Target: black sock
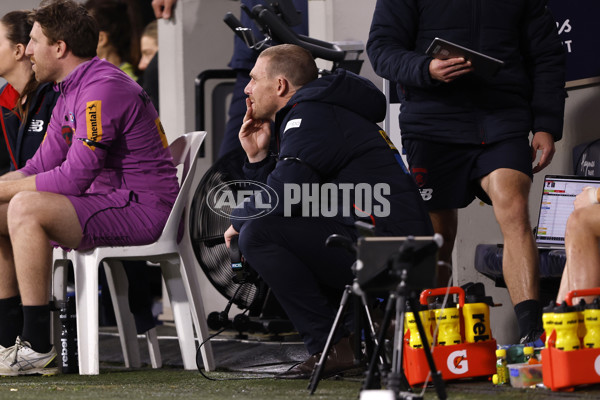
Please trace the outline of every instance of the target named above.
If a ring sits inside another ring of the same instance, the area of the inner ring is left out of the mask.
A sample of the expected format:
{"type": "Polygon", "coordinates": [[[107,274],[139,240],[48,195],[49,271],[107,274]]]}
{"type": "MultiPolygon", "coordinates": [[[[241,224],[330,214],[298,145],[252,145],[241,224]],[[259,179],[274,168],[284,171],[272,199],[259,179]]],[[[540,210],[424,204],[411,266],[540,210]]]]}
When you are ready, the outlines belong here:
{"type": "Polygon", "coordinates": [[[46,353],[51,350],[50,337],[50,308],[48,304],[41,306],[23,306],[23,314],[24,318],[23,331],[21,339],[30,343],[32,349],[37,352],[42,353],[46,353]]]}
{"type": "Polygon", "coordinates": [[[23,313],[21,304],[21,300],[19,296],[15,296],[4,299],[0,299],[0,345],[4,347],[10,347],[14,345],[17,337],[20,335],[23,327],[23,313]]]}
{"type": "Polygon", "coordinates": [[[542,330],[542,308],[540,302],[537,300],[530,299],[521,302],[515,305],[514,308],[518,322],[520,337],[522,338],[527,335],[533,330],[542,330]]]}

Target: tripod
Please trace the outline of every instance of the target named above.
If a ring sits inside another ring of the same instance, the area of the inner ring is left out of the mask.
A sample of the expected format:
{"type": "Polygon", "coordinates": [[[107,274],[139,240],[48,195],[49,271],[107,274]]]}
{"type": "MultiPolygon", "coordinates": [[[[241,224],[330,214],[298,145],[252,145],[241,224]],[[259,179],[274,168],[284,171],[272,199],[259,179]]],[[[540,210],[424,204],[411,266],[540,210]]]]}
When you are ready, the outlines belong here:
{"type": "MultiPolygon", "coordinates": [[[[373,389],[380,386],[375,371],[376,360],[382,349],[383,338],[391,322],[392,315],[395,307],[395,315],[397,326],[395,331],[392,367],[387,376],[387,388],[396,393],[399,399],[419,399],[413,393],[402,392],[401,388],[406,390],[410,387],[404,381],[403,364],[403,339],[406,304],[408,303],[412,310],[416,310],[415,303],[415,292],[410,289],[407,284],[410,267],[418,251],[411,247],[411,240],[407,240],[401,247],[398,253],[391,261],[391,268],[399,275],[400,281],[394,290],[390,292],[376,348],[371,356],[368,372],[363,385],[363,389],[373,389]]],[[[445,385],[440,373],[436,368],[429,346],[428,341],[423,339],[423,349],[431,372],[431,376],[439,399],[446,399],[445,385]]],[[[426,338],[425,331],[418,312],[414,312],[414,316],[418,331],[422,338],[426,338]]]]}
{"type": "MultiPolygon", "coordinates": [[[[360,336],[362,331],[361,322],[366,321],[368,330],[369,339],[365,338],[366,340],[367,355],[372,354],[373,346],[377,344],[375,331],[369,310],[366,295],[360,288],[355,279],[352,285],[346,285],[343,294],[338,311],[334,320],[334,323],[327,339],[325,347],[318,362],[316,363],[309,381],[308,389],[312,395],[315,391],[322,376],[326,360],[332,345],[333,339],[340,325],[351,294],[355,296],[354,300],[356,321],[355,326],[355,349],[354,354],[360,354],[360,336]]],[[[387,363],[382,355],[380,362],[383,366],[387,363]]],[[[360,361],[355,357],[355,363],[360,361]]]]}

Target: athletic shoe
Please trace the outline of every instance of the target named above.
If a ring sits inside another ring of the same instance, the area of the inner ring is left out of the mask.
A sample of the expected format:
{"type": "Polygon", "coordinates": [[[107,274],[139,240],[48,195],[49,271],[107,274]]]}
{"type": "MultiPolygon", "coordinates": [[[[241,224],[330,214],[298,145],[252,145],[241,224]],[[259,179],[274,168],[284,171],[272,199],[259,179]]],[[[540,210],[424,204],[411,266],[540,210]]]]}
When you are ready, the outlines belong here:
{"type": "Polygon", "coordinates": [[[17,336],[15,345],[5,349],[0,352],[0,376],[7,376],[30,375],[36,374],[43,375],[53,375],[59,372],[55,362],[56,356],[56,352],[54,347],[47,353],[39,353],[33,350],[29,342],[23,341],[17,336]]]}
{"type": "Polygon", "coordinates": [[[520,338],[519,344],[524,344],[522,345],[530,346],[535,348],[544,347],[545,343],[545,331],[542,329],[532,329],[528,334],[520,338]]]}

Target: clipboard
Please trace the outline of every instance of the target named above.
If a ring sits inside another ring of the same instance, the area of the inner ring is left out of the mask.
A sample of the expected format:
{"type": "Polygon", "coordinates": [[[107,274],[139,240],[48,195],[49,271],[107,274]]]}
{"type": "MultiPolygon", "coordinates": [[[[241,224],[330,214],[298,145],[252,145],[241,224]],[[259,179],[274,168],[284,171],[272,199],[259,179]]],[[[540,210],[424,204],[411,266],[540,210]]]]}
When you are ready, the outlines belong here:
{"type": "Polygon", "coordinates": [[[500,60],[440,38],[436,37],[429,46],[426,52],[427,55],[441,60],[458,57],[462,57],[471,62],[474,70],[473,72],[482,77],[487,78],[493,78],[504,64],[504,62],[500,60]]]}

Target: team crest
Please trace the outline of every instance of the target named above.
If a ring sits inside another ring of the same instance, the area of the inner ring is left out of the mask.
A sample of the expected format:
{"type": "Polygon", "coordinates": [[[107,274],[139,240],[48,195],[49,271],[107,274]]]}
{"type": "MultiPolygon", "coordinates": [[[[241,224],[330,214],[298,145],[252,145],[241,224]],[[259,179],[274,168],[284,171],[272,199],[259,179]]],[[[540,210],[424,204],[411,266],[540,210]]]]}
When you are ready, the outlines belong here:
{"type": "Polygon", "coordinates": [[[72,143],[73,131],[72,127],[67,125],[63,125],[61,129],[61,133],[63,138],[68,146],[70,147],[72,143]]]}
{"type": "Polygon", "coordinates": [[[423,168],[411,168],[411,172],[414,180],[416,183],[418,187],[422,187],[426,185],[427,181],[427,169],[423,168]]]}

